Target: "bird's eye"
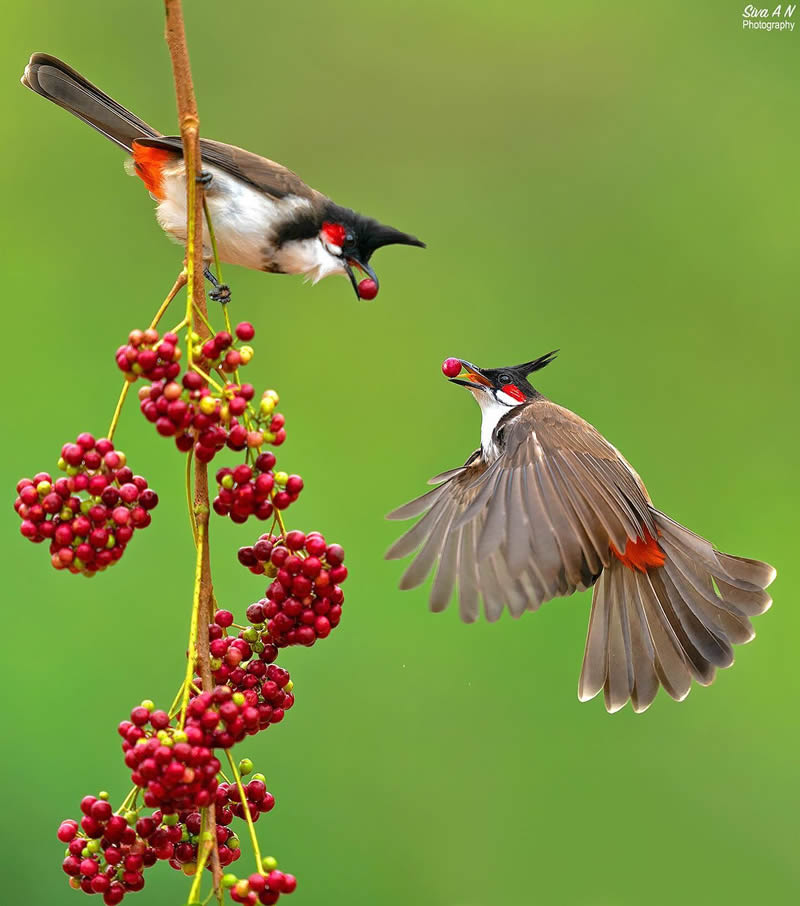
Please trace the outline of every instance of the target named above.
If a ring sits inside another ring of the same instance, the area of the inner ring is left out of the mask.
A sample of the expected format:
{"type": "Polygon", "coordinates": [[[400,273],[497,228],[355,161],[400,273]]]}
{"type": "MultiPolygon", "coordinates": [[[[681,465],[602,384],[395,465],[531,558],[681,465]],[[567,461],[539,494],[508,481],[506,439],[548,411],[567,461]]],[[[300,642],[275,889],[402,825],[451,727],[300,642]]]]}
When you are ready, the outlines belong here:
{"type": "Polygon", "coordinates": [[[507,373],[501,373],[499,377],[500,384],[506,384],[513,383],[512,380],[511,375],[507,373]]]}

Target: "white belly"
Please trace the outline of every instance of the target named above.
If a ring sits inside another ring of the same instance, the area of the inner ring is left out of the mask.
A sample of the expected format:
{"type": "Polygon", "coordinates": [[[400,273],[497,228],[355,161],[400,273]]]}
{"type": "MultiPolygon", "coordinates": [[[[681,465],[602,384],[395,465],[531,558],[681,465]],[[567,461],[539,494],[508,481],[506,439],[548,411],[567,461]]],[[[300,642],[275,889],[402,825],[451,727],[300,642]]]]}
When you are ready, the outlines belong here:
{"type": "MultiPolygon", "coordinates": [[[[220,258],[224,262],[261,270],[271,263],[275,224],[282,221],[294,211],[310,208],[311,204],[308,199],[292,197],[277,201],[214,166],[204,166],[213,178],[206,197],[220,258]]],[[[164,170],[163,177],[164,199],[158,203],[157,218],[162,228],[177,241],[184,243],[186,238],[186,193],[184,168],[182,162],[164,170]]],[[[204,256],[209,259],[213,254],[207,228],[204,224],[204,256]]]]}

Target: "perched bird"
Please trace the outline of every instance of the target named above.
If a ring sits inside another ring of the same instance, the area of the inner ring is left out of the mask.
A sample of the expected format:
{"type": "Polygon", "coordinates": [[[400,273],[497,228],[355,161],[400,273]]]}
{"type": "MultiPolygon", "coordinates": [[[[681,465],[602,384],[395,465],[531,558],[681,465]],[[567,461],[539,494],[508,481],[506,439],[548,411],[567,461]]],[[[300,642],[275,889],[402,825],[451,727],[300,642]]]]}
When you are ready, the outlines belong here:
{"type": "MultiPolygon", "coordinates": [[[[284,166],[232,145],[200,139],[207,202],[221,261],[275,273],[303,274],[314,283],[331,274],[347,275],[359,297],[373,299],[378,292],[378,279],[369,261],[379,247],[396,244],[425,247],[419,239],[337,204],[309,186],[284,166]],[[356,267],[369,276],[359,284],[354,271],[356,267]]],[[[132,155],[132,167],[158,204],[156,213],[160,226],[177,241],[186,242],[186,190],[181,138],[160,134],[57,58],[41,53],[32,54],[21,83],[75,115],[132,155]]],[[[206,229],[205,256],[210,261],[211,247],[206,229]]],[[[216,294],[224,300],[226,287],[216,294]]],[[[214,282],[209,270],[205,275],[214,282]]]]}
{"type": "Polygon", "coordinates": [[[729,667],[734,661],[732,645],[750,641],[754,636],[749,617],[765,612],[772,602],[765,590],[777,573],[765,562],[727,555],[654,507],[639,475],[612,444],[576,414],[548,400],[529,383],[528,376],[552,362],[555,351],[525,364],[499,369],[482,369],[462,359],[447,359],[442,369],[452,382],[468,388],[482,410],[481,445],[462,466],[430,479],[437,488],[388,514],[390,519],[422,518],[388,550],[387,559],[400,558],[420,549],[399,583],[403,590],[419,586],[439,561],[429,601],[433,612],[446,609],[457,582],[461,618],[468,623],[477,619],[482,598],[487,620],[498,620],[505,605],[515,618],[551,599],[595,586],[578,695],[583,702],[604,691],[606,708],[613,713],[630,700],[637,713],[649,708],[661,684],[673,699],[682,700],[689,693],[692,679],[705,686],[713,681],[716,668],[729,667]]]}

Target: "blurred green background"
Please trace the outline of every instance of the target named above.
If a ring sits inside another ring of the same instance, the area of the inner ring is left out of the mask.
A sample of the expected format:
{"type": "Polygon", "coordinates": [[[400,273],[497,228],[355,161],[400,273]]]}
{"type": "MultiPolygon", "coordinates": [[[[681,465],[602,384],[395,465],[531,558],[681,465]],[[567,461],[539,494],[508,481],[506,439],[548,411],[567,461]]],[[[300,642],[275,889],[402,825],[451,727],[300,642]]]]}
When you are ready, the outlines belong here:
{"type": "MultiPolygon", "coordinates": [[[[423,237],[429,249],[383,249],[374,260],[383,288],[374,304],[357,303],[341,278],[318,285],[229,268],[234,317],[256,324],[256,355],[247,379],[279,389],[290,432],[280,462],[305,476],[307,489],[288,521],[343,543],[351,572],[342,627],[324,644],[283,657],[297,684],[297,706],[282,726],[239,747],[264,770],[279,807],[257,825],[263,848],[300,879],[293,903],[471,906],[795,903],[800,885],[798,862],[797,489],[796,336],[800,33],[743,32],[737,2],[605,5],[437,0],[284,4],[186,2],[190,45],[204,133],[280,159],[335,199],[423,237]],[[638,467],[659,506],[729,552],[767,559],[778,567],[773,610],[757,621],[758,640],[738,652],[736,667],[679,706],[661,695],[647,714],[607,716],[599,700],[580,705],[575,696],[591,596],[559,600],[517,622],[463,626],[454,612],[431,616],[424,591],[397,592],[402,565],[381,560],[398,528],[382,514],[424,489],[427,476],[460,463],[477,443],[479,418],[472,400],[440,378],[439,361],[452,354],[491,366],[527,360],[556,346],[563,352],[536,385],[592,422],[638,467]]],[[[131,328],[145,326],[176,274],[181,254],[157,229],[143,185],[125,175],[115,146],[17,84],[31,50],[60,55],[158,128],[175,132],[174,103],[160,2],[44,2],[6,6],[0,44],[0,95],[6,128],[2,164],[7,441],[3,444],[6,662],[3,853],[4,903],[78,903],[62,872],[55,828],[85,794],[105,787],[118,800],[129,786],[114,726],[142,697],[168,702],[183,671],[193,571],[178,455],[129,405],[117,441],[162,495],[154,520],[115,569],[91,582],[51,570],[45,549],[25,543],[10,505],[17,477],[54,466],[61,444],[82,430],[105,431],[120,384],[112,353],[131,328]]],[[[259,528],[213,524],[216,582],[221,601],[241,613],[265,586],[238,567],[234,554],[259,528]]],[[[135,901],[152,906],[183,904],[188,884],[162,865],[135,901]]]]}

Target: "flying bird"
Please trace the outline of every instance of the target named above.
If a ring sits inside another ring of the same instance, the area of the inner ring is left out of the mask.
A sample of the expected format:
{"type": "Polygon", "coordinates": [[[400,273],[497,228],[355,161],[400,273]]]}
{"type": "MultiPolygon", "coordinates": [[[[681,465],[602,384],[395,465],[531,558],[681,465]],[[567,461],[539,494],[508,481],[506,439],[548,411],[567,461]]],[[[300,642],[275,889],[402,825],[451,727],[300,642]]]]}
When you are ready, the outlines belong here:
{"type": "Polygon", "coordinates": [[[676,701],[687,697],[693,679],[704,686],[712,683],[716,670],[733,664],[733,646],[754,638],[750,617],[765,612],[772,602],[766,591],[777,572],[765,562],[725,554],[654,507],[640,477],[623,456],[590,423],[541,395],[527,377],[552,362],[555,351],[532,361],[508,368],[484,369],[460,359],[448,359],[442,367],[448,378],[471,391],[482,411],[481,444],[461,467],[442,473],[428,482],[439,486],[389,514],[390,520],[423,517],[386,552],[390,560],[418,552],[399,583],[404,590],[419,586],[438,562],[430,596],[432,611],[446,610],[457,584],[460,615],[465,622],[477,620],[482,599],[487,620],[498,620],[505,605],[515,618],[549,600],[593,587],[592,605],[578,694],[583,702],[603,691],[607,710],[614,713],[630,700],[636,713],[648,709],[661,685],[676,701]]]}
{"type": "MultiPolygon", "coordinates": [[[[347,275],[358,297],[371,300],[378,292],[378,279],[369,262],[375,250],[393,244],[425,247],[419,239],[340,205],[303,182],[295,173],[278,163],[232,145],[201,138],[206,198],[221,261],[272,273],[302,274],[314,283],[333,274],[347,275]],[[359,284],[355,268],[369,275],[359,284]]],[[[131,155],[129,169],[139,176],[157,203],[156,216],[164,232],[183,244],[186,239],[186,200],[185,173],[180,136],[163,136],[63,62],[45,53],[33,53],[21,79],[24,85],[78,117],[131,155]]],[[[207,228],[204,237],[205,260],[210,261],[211,248],[207,228]]],[[[215,295],[225,302],[229,294],[228,287],[217,287],[215,295]]],[[[205,276],[217,284],[208,268],[205,276]]]]}

